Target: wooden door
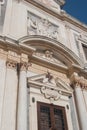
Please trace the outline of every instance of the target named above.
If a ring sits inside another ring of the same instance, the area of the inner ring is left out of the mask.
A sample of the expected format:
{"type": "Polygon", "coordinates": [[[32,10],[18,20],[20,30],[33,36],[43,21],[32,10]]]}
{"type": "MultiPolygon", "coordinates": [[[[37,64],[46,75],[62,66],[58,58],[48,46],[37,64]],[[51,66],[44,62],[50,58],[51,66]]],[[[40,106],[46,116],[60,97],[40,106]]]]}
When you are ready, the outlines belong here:
{"type": "Polygon", "coordinates": [[[56,106],[51,104],[51,105],[43,103],[38,102],[37,105],[38,120],[38,130],[68,130],[67,125],[65,111],[64,107],[56,106]]]}

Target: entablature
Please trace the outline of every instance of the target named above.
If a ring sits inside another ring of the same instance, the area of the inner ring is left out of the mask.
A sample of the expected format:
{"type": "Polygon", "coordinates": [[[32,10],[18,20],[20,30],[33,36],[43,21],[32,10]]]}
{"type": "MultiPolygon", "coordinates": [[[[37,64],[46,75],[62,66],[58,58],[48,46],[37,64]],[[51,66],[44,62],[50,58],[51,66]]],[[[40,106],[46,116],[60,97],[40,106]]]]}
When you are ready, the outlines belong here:
{"type": "Polygon", "coordinates": [[[36,64],[41,65],[48,68],[64,73],[68,75],[69,74],[73,74],[71,73],[78,70],[78,72],[81,71],[82,67],[82,64],[80,58],[75,55],[72,51],[59,42],[56,41],[45,37],[40,37],[42,36],[37,37],[33,36],[35,37],[26,37],[22,38],[17,41],[14,40],[6,37],[5,38],[3,37],[0,43],[0,47],[8,52],[7,54],[9,58],[16,60],[17,60],[17,58],[19,63],[21,60],[21,54],[23,53],[27,55],[28,56],[27,63],[28,61],[36,64]]]}

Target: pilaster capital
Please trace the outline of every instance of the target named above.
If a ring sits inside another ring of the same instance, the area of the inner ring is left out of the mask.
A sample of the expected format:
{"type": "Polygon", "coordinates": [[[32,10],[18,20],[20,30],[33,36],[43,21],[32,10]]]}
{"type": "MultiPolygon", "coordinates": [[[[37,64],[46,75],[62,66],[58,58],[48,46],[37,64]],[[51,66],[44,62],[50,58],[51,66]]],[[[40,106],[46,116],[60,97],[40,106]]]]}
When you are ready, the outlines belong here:
{"type": "Polygon", "coordinates": [[[82,89],[86,89],[87,91],[87,78],[86,80],[83,76],[79,76],[77,73],[73,73],[73,74],[70,79],[71,83],[71,85],[75,88],[76,87],[80,87],[82,89]]]}
{"type": "Polygon", "coordinates": [[[27,71],[29,66],[31,66],[31,63],[23,62],[21,62],[20,65],[20,70],[23,71],[27,71]]]}
{"type": "Polygon", "coordinates": [[[16,70],[17,68],[17,62],[12,61],[8,60],[7,60],[6,64],[7,68],[16,70]]]}

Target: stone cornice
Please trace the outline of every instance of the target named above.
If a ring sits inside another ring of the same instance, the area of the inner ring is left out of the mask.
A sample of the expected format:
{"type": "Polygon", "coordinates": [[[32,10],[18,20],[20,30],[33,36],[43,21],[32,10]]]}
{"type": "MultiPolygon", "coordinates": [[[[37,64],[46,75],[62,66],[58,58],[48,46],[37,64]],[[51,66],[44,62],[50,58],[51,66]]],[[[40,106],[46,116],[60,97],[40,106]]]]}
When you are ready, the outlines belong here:
{"type": "MultiPolygon", "coordinates": [[[[42,62],[42,60],[32,56],[33,52],[37,51],[36,50],[34,47],[33,45],[33,47],[30,45],[29,44],[39,43],[37,44],[40,45],[42,44],[42,47],[44,42],[44,46],[48,47],[52,47],[49,49],[53,49],[54,47],[55,51],[58,51],[59,49],[59,53],[65,57],[62,58],[66,57],[64,58],[69,62],[68,65],[69,63],[71,67],[73,64],[78,65],[79,68],[81,65],[81,61],[80,58],[76,56],[73,52],[61,43],[57,41],[50,38],[45,37],[41,36],[35,36],[27,37],[29,36],[25,37],[16,41],[7,37],[1,37],[0,46],[2,48],[6,50],[7,54],[7,57],[6,55],[4,56],[11,60],[17,61],[18,63],[22,60],[24,60],[23,62],[27,62],[29,61],[24,61],[29,59],[28,58],[30,58],[31,61],[32,59],[32,62],[37,63],[41,63],[39,64],[44,65],[45,62],[45,65],[49,67],[50,65],[51,64],[52,69],[60,70],[64,73],[68,73],[68,68],[66,68],[66,67],[55,64],[47,63],[47,62],[43,60],[42,62]],[[30,57],[26,58],[28,59],[21,57],[21,55],[22,53],[26,54],[26,55],[30,57]]],[[[80,67],[79,71],[82,69],[80,67]]]]}
{"type": "Polygon", "coordinates": [[[70,81],[71,79],[71,84],[73,88],[77,87],[81,87],[81,89],[86,89],[87,91],[87,79],[86,79],[82,76],[80,76],[76,73],[72,73],[74,74],[72,75],[70,81]]]}
{"type": "Polygon", "coordinates": [[[66,55],[75,61],[72,62],[76,61],[77,63],[76,64],[82,65],[80,58],[75,55],[72,51],[59,42],[52,39],[48,38],[45,37],[45,38],[41,36],[36,36],[32,37],[34,36],[28,37],[28,36],[18,40],[19,41],[16,41],[7,37],[3,37],[3,35],[0,40],[0,47],[6,49],[7,51],[10,50],[14,51],[21,54],[23,52],[26,54],[31,55],[32,55],[32,54],[35,50],[35,48],[33,48],[30,46],[28,45],[31,41],[31,43],[35,41],[38,42],[39,45],[41,41],[42,43],[42,41],[47,43],[51,45],[52,44],[57,47],[60,48],[61,52],[64,53],[61,51],[65,50],[63,51],[68,54],[66,55]],[[26,43],[28,42],[28,44],[26,43]]]}
{"type": "Polygon", "coordinates": [[[65,0],[57,0],[59,5],[62,6],[65,4],[65,0]]]}
{"type": "Polygon", "coordinates": [[[17,52],[19,54],[24,53],[29,55],[30,54],[31,56],[32,52],[36,49],[34,49],[31,47],[27,46],[18,40],[15,40],[9,37],[5,36],[0,36],[0,46],[1,48],[7,50],[5,51],[11,50],[17,52]]]}

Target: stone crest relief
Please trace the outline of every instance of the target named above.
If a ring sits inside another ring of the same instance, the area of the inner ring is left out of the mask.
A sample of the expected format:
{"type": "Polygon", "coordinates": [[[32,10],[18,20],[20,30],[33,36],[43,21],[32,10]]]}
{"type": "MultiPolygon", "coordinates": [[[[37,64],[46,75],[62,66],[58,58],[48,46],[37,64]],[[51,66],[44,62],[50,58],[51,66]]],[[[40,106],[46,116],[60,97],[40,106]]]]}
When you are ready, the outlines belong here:
{"type": "MultiPolygon", "coordinates": [[[[48,87],[44,85],[41,87],[41,93],[44,94],[45,98],[50,99],[51,103],[54,101],[58,100],[59,99],[60,99],[62,92],[57,90],[55,90],[55,87],[51,88],[52,87],[48,87]]],[[[44,78],[42,82],[45,84],[50,84],[48,85],[56,86],[56,84],[55,80],[53,76],[50,72],[47,72],[47,73],[44,78]]]]}
{"type": "Polygon", "coordinates": [[[48,88],[44,86],[42,88],[41,86],[41,91],[43,95],[44,93],[45,98],[50,99],[51,102],[56,101],[59,99],[60,99],[61,95],[61,91],[59,91],[59,92],[53,89],[48,88]]]}
{"type": "Polygon", "coordinates": [[[59,31],[59,27],[56,25],[55,25],[48,20],[46,19],[44,19],[33,14],[29,12],[28,11],[27,24],[27,31],[28,35],[40,35],[44,36],[57,40],[59,40],[59,34],[58,36],[59,31]]]}

